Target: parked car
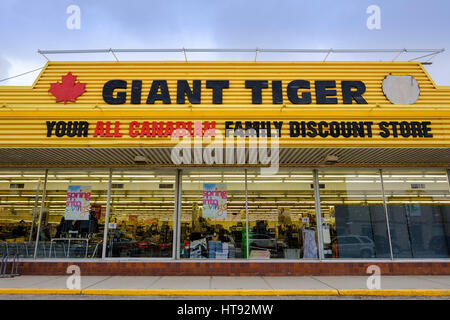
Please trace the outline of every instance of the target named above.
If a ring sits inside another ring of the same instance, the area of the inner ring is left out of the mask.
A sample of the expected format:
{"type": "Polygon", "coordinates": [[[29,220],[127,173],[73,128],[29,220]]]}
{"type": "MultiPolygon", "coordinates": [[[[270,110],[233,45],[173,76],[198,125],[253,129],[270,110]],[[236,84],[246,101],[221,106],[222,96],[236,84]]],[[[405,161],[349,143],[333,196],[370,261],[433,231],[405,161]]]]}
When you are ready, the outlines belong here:
{"type": "MultiPolygon", "coordinates": [[[[376,248],[376,250],[375,254],[377,258],[390,258],[390,255],[389,240],[387,236],[374,235],[374,240],[376,248]]],[[[401,253],[402,249],[397,243],[395,243],[393,239],[391,239],[392,245],[392,252],[394,257],[399,257],[400,253],[401,253]]]]}
{"type": "Polygon", "coordinates": [[[373,241],[369,237],[357,235],[347,235],[345,236],[338,236],[332,240],[337,243],[338,249],[340,259],[341,258],[371,258],[375,257],[375,245],[373,241]]]}
{"type": "Polygon", "coordinates": [[[429,249],[438,257],[446,258],[449,257],[450,253],[450,248],[448,247],[450,244],[450,235],[449,237],[443,236],[445,235],[442,235],[438,236],[433,236],[430,241],[429,244],[429,249]]]}

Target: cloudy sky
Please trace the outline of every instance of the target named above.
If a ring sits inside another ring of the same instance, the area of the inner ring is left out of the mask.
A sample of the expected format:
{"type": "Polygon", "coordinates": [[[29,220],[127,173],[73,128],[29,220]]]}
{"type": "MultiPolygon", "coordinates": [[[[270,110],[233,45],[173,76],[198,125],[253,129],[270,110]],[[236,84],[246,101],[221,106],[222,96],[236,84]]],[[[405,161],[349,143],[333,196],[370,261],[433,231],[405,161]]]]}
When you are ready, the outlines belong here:
{"type": "MultiPolygon", "coordinates": [[[[438,85],[450,85],[450,0],[430,0],[426,1],[406,0],[261,0],[254,1],[234,0],[163,0],[39,0],[0,0],[0,80],[41,67],[47,61],[37,53],[37,49],[90,49],[123,48],[277,48],[392,49],[406,48],[415,49],[432,49],[447,48],[446,52],[435,57],[432,65],[426,67],[438,85]],[[366,23],[370,15],[366,11],[370,5],[377,5],[381,10],[381,30],[369,30],[366,23]],[[79,29],[68,29],[67,20],[73,21],[66,9],[71,5],[77,5],[81,12],[79,29]]],[[[258,54],[258,60],[322,60],[325,55],[275,54],[258,54]]],[[[188,58],[194,60],[209,59],[232,60],[254,59],[254,54],[190,54],[188,58]]],[[[369,60],[392,59],[396,54],[336,55],[329,60],[369,60]]],[[[149,55],[118,54],[120,60],[151,59],[183,60],[181,54],[149,55]]],[[[113,56],[106,54],[91,55],[49,56],[53,60],[112,60],[113,56]]],[[[0,85],[30,85],[39,72],[35,72],[7,81],[1,81],[0,85]]],[[[400,56],[400,60],[415,58],[421,54],[400,56]]]]}

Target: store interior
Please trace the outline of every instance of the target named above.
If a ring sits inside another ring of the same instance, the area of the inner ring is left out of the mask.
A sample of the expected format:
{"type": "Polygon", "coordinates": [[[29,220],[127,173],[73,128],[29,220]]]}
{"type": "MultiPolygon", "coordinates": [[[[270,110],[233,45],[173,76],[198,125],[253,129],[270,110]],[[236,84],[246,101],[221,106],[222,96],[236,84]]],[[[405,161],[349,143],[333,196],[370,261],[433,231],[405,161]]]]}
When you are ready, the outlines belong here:
{"type": "Polygon", "coordinates": [[[0,171],[0,255],[13,253],[25,258],[101,258],[104,250],[105,258],[174,258],[174,239],[179,239],[179,259],[319,259],[321,255],[325,259],[379,259],[450,258],[450,196],[447,170],[436,168],[402,168],[381,170],[358,168],[325,168],[317,170],[320,206],[316,207],[313,170],[306,168],[280,168],[276,174],[264,174],[260,168],[209,168],[185,168],[181,171],[180,234],[174,232],[175,188],[177,171],[173,169],[149,168],[112,169],[108,229],[104,248],[105,217],[108,205],[109,169],[48,169],[46,181],[46,170],[12,169],[0,171]],[[68,186],[90,186],[89,220],[65,220],[68,186]],[[204,192],[205,184],[221,185],[227,194],[220,216],[212,218],[205,213],[204,192]],[[318,230],[318,214],[320,214],[323,229],[318,230]]]}

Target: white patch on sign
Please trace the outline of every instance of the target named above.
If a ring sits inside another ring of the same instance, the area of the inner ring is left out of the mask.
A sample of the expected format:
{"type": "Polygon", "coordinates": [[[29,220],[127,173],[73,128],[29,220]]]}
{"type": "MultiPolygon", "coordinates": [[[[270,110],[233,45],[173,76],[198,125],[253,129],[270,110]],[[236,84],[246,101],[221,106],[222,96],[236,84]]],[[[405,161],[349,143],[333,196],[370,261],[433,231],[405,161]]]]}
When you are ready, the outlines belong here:
{"type": "Polygon", "coordinates": [[[420,90],[419,85],[415,78],[411,76],[407,75],[388,75],[383,81],[382,85],[383,93],[392,104],[414,104],[418,99],[420,94],[420,90]]]}

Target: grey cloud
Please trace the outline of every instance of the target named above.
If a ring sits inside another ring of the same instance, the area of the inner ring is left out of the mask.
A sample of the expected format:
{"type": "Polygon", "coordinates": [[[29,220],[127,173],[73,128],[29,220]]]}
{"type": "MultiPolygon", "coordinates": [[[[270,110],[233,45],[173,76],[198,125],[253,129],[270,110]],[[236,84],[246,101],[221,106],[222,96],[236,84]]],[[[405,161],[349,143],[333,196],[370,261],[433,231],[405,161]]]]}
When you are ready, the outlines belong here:
{"type": "MultiPolygon", "coordinates": [[[[7,60],[1,56],[0,57],[0,80],[9,77],[9,71],[11,67],[11,65],[8,60],[7,60]]],[[[0,85],[2,84],[1,82],[0,85]]]]}

